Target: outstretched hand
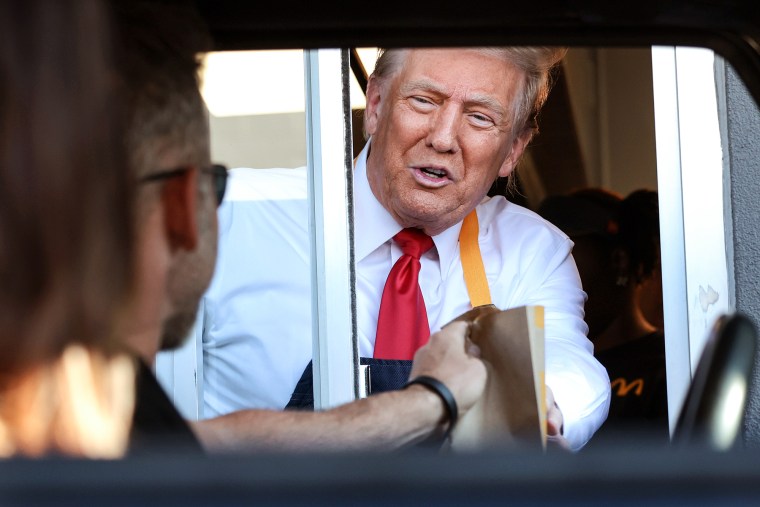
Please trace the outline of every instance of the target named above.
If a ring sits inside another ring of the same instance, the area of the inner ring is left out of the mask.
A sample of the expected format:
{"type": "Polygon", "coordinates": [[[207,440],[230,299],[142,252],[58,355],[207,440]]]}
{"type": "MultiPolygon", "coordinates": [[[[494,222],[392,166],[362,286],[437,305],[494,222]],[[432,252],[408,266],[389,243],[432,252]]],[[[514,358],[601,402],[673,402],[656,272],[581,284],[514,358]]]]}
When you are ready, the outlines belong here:
{"type": "Polygon", "coordinates": [[[464,322],[453,322],[440,331],[432,335],[427,344],[419,349],[415,355],[410,378],[414,378],[418,376],[430,376],[444,383],[454,395],[461,415],[471,408],[483,392],[486,381],[486,367],[479,358],[480,354],[479,348],[467,338],[469,328],[469,324],[464,322]]]}

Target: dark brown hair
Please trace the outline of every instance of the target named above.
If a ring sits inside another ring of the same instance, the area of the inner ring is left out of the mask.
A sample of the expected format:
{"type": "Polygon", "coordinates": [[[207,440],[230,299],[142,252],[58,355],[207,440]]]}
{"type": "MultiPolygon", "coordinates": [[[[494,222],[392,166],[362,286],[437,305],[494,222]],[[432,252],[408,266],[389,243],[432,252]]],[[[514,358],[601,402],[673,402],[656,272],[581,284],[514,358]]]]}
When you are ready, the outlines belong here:
{"type": "Polygon", "coordinates": [[[209,157],[209,131],[205,105],[199,90],[199,74],[203,55],[210,49],[211,41],[203,22],[192,7],[182,2],[151,2],[138,0],[118,3],[115,8],[120,74],[125,94],[128,119],[127,148],[132,174],[139,177],[157,169],[155,165],[160,153],[168,147],[180,148],[188,153],[188,158],[196,160],[209,157]]]}
{"type": "Polygon", "coordinates": [[[11,0],[0,2],[0,385],[19,370],[55,358],[67,345],[76,342],[108,351],[112,349],[112,329],[118,310],[128,296],[132,272],[133,250],[131,218],[133,181],[126,169],[123,145],[123,119],[113,95],[109,20],[103,5],[98,0],[68,0],[64,3],[39,0],[11,0]]]}
{"type": "Polygon", "coordinates": [[[618,240],[621,247],[628,252],[631,268],[631,274],[638,281],[648,276],[656,269],[660,267],[660,234],[658,193],[652,190],[640,189],[633,192],[622,201],[620,207],[620,232],[618,240]]]}

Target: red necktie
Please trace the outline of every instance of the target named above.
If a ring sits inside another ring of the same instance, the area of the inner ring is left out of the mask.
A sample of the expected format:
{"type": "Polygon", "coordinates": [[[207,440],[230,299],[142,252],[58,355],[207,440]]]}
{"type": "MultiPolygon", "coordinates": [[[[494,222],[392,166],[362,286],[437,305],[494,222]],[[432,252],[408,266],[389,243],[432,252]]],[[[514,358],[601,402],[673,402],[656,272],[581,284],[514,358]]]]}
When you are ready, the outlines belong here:
{"type": "Polygon", "coordinates": [[[374,358],[391,359],[412,359],[416,350],[427,342],[430,332],[425,305],[418,279],[421,266],[420,257],[434,246],[431,238],[418,229],[404,229],[394,236],[394,241],[401,247],[403,254],[392,267],[385,285],[380,306],[374,353],[374,358]]]}

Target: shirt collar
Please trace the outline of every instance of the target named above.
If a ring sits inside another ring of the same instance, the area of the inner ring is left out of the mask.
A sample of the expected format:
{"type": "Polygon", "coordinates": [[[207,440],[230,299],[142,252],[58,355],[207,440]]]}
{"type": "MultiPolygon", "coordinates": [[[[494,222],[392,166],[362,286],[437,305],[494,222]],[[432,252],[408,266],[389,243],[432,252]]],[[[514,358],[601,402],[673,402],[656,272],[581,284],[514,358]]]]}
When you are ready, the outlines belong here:
{"type": "Polygon", "coordinates": [[[360,261],[399,232],[402,228],[375,197],[369,185],[366,172],[366,164],[371,142],[370,138],[357,158],[354,171],[354,200],[355,225],[360,224],[354,231],[356,262],[360,261]]]}
{"type": "MultiPolygon", "coordinates": [[[[402,228],[375,197],[369,185],[366,172],[366,164],[371,138],[357,158],[354,172],[355,224],[363,224],[354,230],[356,261],[359,262],[399,232],[402,228]]],[[[459,235],[461,228],[461,222],[432,237],[439,256],[442,274],[448,272],[448,268],[457,256],[459,235]]]]}

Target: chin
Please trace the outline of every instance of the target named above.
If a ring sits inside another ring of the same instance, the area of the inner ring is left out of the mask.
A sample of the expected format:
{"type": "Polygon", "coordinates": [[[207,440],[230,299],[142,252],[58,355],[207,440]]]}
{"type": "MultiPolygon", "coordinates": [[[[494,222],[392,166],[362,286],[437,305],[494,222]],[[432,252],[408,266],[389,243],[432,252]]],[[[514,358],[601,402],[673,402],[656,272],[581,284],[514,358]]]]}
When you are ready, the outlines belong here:
{"type": "Polygon", "coordinates": [[[436,199],[413,199],[412,202],[402,202],[395,208],[398,211],[397,216],[403,220],[402,225],[409,227],[430,227],[442,223],[442,217],[450,216],[451,212],[449,209],[440,206],[436,199]]]}
{"type": "Polygon", "coordinates": [[[164,326],[161,339],[160,350],[165,351],[174,350],[182,346],[194,325],[196,314],[187,312],[181,312],[168,319],[164,326]]]}

